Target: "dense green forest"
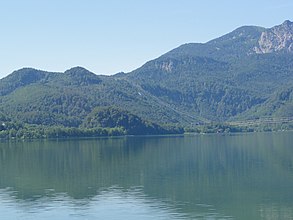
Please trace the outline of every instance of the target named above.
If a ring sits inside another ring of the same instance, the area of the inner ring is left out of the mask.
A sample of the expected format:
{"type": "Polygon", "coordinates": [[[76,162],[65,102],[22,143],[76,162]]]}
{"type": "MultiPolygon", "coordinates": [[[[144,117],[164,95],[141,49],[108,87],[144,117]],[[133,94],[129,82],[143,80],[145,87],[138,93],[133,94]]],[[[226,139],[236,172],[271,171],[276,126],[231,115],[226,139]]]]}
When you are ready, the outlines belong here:
{"type": "Polygon", "coordinates": [[[94,137],[111,136],[134,135],[147,135],[170,134],[180,134],[184,133],[184,129],[180,127],[169,125],[160,126],[160,125],[142,120],[141,118],[130,113],[113,107],[103,107],[101,108],[96,108],[87,116],[82,124],[78,127],[74,127],[59,125],[51,125],[31,124],[14,121],[8,118],[3,114],[1,114],[0,139],[28,139],[51,138],[81,137],[94,137]]]}
{"type": "Polygon", "coordinates": [[[245,26],[216,39],[203,44],[194,43],[182,45],[156,59],[149,61],[141,67],[129,73],[120,73],[111,76],[97,75],[81,67],[76,67],[68,70],[63,73],[54,73],[28,68],[18,70],[0,80],[0,95],[1,129],[0,134],[2,138],[48,138],[52,137],[103,136],[149,134],[168,134],[181,133],[185,131],[206,133],[211,132],[268,131],[292,129],[293,115],[293,46],[290,40],[293,35],[293,23],[286,20],[283,24],[267,29],[259,27],[245,26]],[[265,41],[261,41],[263,34],[273,37],[265,41]],[[280,37],[276,40],[270,33],[275,33],[280,37]],[[254,125],[251,120],[257,121],[254,125]]]}

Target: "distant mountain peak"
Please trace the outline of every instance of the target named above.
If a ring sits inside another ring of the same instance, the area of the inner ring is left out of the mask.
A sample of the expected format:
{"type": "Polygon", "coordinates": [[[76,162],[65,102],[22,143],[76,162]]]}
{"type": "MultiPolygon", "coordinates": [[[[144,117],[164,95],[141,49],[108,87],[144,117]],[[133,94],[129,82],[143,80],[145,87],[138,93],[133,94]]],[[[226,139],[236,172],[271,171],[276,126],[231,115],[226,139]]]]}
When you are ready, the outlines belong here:
{"type": "Polygon", "coordinates": [[[282,24],[282,26],[289,26],[293,25],[293,22],[289,21],[291,20],[285,20],[282,24]]]}
{"type": "Polygon", "coordinates": [[[72,68],[71,68],[65,71],[65,74],[76,75],[96,75],[83,67],[77,66],[72,68]]]}
{"type": "Polygon", "coordinates": [[[26,85],[31,83],[36,82],[45,77],[47,73],[45,71],[39,70],[32,68],[25,67],[25,68],[20,69],[15,71],[11,74],[6,77],[6,78],[10,79],[11,78],[15,79],[12,81],[18,81],[18,82],[23,84],[26,85]]]}
{"type": "Polygon", "coordinates": [[[65,71],[64,74],[70,77],[74,82],[74,84],[81,85],[83,85],[96,84],[101,82],[101,80],[97,75],[82,67],[78,66],[65,71]]]}
{"type": "Polygon", "coordinates": [[[0,82],[0,95],[4,95],[8,94],[18,88],[26,86],[40,81],[46,77],[47,73],[47,72],[40,70],[39,70],[32,68],[27,68],[27,67],[15,71],[1,80],[2,84],[0,82]]]}
{"type": "Polygon", "coordinates": [[[282,23],[282,24],[269,29],[267,29],[263,32],[262,33],[258,42],[258,46],[255,47],[254,50],[257,53],[262,54],[276,52],[293,52],[293,22],[287,20],[282,23]]]}

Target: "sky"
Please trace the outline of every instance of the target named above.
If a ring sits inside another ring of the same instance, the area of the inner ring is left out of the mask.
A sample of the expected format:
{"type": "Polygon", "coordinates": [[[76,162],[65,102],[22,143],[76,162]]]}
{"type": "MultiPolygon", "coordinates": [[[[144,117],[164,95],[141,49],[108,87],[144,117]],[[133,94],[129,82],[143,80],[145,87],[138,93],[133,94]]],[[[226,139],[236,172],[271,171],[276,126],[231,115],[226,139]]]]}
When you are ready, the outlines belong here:
{"type": "Polygon", "coordinates": [[[48,71],[61,72],[76,66],[81,66],[97,74],[111,75],[120,72],[129,72],[141,66],[146,62],[155,58],[185,43],[203,43],[228,33],[241,26],[248,25],[254,25],[268,28],[282,23],[286,20],[293,20],[293,0],[247,0],[243,1],[231,0],[114,0],[0,0],[0,79],[20,68],[29,67],[48,71]]]}

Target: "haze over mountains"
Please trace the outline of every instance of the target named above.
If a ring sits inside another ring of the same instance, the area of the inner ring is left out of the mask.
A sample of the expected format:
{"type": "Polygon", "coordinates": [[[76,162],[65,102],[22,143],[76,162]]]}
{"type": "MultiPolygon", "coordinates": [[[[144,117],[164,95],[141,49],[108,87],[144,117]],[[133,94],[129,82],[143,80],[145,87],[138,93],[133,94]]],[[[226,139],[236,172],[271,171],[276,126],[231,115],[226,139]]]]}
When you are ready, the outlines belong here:
{"type": "Polygon", "coordinates": [[[278,117],[293,117],[293,22],[286,21],[280,25],[270,28],[247,26],[241,27],[223,36],[206,43],[189,43],[176,48],[156,59],[150,61],[141,67],[129,73],[121,73],[111,76],[96,75],[81,67],[76,67],[61,73],[53,73],[27,68],[18,70],[0,80],[0,110],[5,117],[24,123],[51,126],[79,127],[87,124],[88,117],[102,107],[114,107],[130,113],[146,121],[159,124],[176,124],[184,127],[212,121],[221,122],[256,118],[269,116],[278,117]]]}

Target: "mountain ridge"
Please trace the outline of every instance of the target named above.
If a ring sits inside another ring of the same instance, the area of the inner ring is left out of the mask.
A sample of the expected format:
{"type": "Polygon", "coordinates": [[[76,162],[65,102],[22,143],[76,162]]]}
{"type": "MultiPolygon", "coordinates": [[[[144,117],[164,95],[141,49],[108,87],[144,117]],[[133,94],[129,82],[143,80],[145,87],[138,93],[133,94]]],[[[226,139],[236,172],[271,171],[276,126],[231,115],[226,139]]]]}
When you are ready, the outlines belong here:
{"type": "Polygon", "coordinates": [[[293,83],[293,55],[292,51],[293,23],[288,20],[272,28],[265,28],[254,26],[243,26],[225,35],[205,43],[194,43],[184,44],[143,65],[130,73],[119,73],[111,76],[97,75],[81,67],[74,67],[62,73],[50,72],[28,68],[18,70],[0,80],[0,112],[22,123],[33,125],[74,127],[78,128],[85,123],[84,119],[89,117],[96,108],[113,107],[124,110],[148,122],[163,125],[167,124],[185,127],[191,127],[208,122],[226,122],[245,118],[250,119],[264,116],[293,115],[293,103],[292,98],[283,99],[286,93],[291,98],[292,91],[286,92],[283,88],[291,88],[293,83]]]}

